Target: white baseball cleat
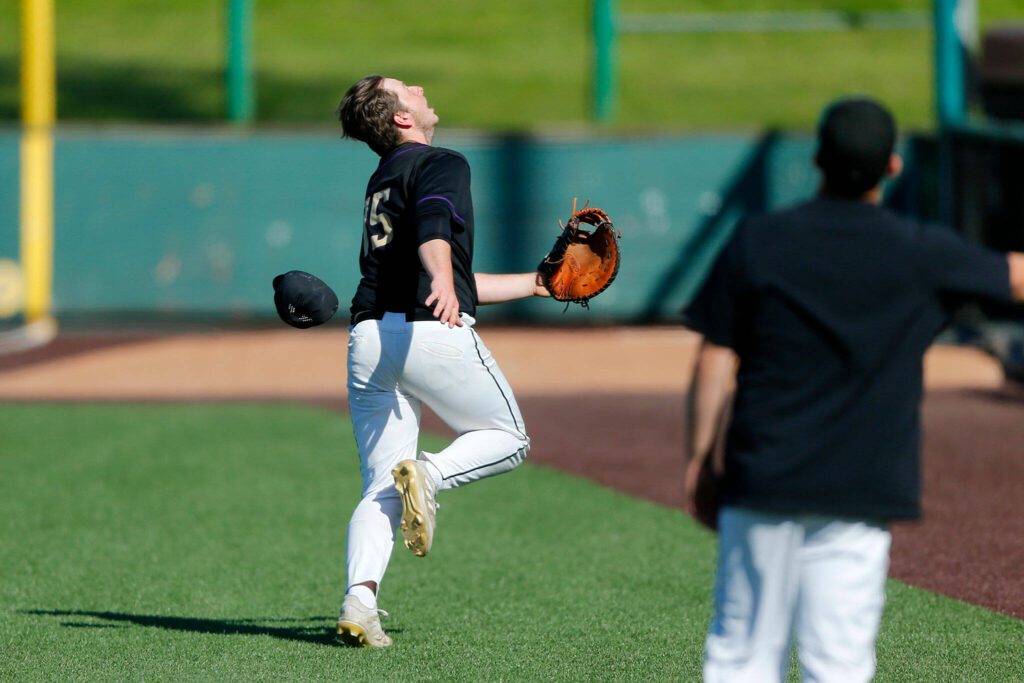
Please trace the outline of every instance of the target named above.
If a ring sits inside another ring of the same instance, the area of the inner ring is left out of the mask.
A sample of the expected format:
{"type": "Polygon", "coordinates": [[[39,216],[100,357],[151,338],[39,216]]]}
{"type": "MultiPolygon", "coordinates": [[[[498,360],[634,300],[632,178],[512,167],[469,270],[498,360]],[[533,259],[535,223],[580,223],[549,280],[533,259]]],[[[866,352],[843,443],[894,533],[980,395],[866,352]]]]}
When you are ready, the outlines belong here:
{"type": "Polygon", "coordinates": [[[403,507],[401,526],[405,544],[416,556],[423,557],[428,553],[432,545],[436,516],[436,486],[423,463],[415,460],[405,460],[400,462],[392,472],[395,482],[395,487],[401,496],[403,507]]]}
{"type": "Polygon", "coordinates": [[[346,595],[343,602],[339,619],[337,625],[337,634],[340,640],[346,644],[354,647],[383,648],[392,645],[392,640],[383,630],[380,621],[380,615],[388,616],[383,610],[367,608],[355,595],[346,595]]]}

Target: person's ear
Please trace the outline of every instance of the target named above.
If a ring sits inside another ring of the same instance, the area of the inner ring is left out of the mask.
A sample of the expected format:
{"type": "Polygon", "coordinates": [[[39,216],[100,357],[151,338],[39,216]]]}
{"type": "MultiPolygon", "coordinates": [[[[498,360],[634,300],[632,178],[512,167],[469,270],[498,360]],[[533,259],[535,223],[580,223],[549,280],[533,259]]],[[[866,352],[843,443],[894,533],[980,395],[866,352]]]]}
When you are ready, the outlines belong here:
{"type": "Polygon", "coordinates": [[[410,112],[403,111],[399,111],[394,114],[393,119],[394,123],[400,128],[405,129],[411,128],[414,124],[413,118],[410,112]]]}
{"type": "Polygon", "coordinates": [[[902,173],[904,167],[904,163],[902,158],[899,154],[893,153],[890,157],[886,167],[885,175],[890,178],[894,178],[898,176],[902,173]]]}

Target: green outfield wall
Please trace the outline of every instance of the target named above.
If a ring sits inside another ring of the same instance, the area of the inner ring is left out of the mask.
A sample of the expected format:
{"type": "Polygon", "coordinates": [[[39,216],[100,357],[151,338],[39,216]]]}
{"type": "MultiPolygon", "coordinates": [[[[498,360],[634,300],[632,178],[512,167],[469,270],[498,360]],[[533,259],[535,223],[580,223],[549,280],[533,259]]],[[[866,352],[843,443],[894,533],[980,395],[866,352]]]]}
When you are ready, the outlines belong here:
{"type": "MultiPolygon", "coordinates": [[[[358,279],[357,264],[364,187],[378,159],[362,145],[341,140],[331,132],[312,134],[169,132],[165,129],[118,130],[107,132],[62,130],[57,133],[55,172],[54,312],[59,316],[122,315],[213,316],[242,321],[273,316],[270,279],[289,268],[315,272],[335,287],[345,308],[358,279]]],[[[671,319],[694,291],[712,259],[743,212],[764,210],[812,194],[816,180],[810,161],[813,142],[805,137],[723,135],[627,138],[486,137],[443,132],[433,142],[462,151],[472,164],[477,230],[476,269],[493,272],[531,271],[554,239],[574,197],[606,208],[622,232],[623,263],[617,285],[595,300],[589,312],[537,300],[484,309],[481,319],[616,322],[671,319]]],[[[0,258],[18,258],[18,132],[0,132],[0,258]]]]}

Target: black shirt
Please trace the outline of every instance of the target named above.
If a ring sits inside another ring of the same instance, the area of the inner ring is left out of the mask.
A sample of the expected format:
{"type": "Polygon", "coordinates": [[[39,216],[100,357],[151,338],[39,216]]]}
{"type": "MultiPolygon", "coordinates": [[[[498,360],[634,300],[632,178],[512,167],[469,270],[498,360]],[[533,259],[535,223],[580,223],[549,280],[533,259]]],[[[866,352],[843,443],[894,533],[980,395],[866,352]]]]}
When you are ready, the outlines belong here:
{"type": "Polygon", "coordinates": [[[768,511],[893,519],[919,517],[919,405],[922,393],[922,356],[964,295],[1010,299],[1009,272],[1005,255],[971,244],[946,228],[908,221],[870,203],[821,197],[787,210],[752,219],[739,226],[696,298],[684,312],[686,323],[714,343],[732,348],[740,358],[737,389],[727,441],[723,503],[768,511]]]}
{"type": "Polygon", "coordinates": [[[473,316],[478,301],[472,267],[473,249],[473,212],[470,188],[470,168],[464,156],[451,150],[415,143],[404,143],[383,157],[368,183],[364,208],[364,230],[360,261],[361,279],[351,305],[352,322],[357,322],[366,317],[378,317],[385,312],[403,312],[409,320],[434,320],[432,311],[423,304],[430,293],[430,276],[423,266],[418,253],[419,245],[434,239],[444,239],[451,245],[454,281],[460,311],[473,316]]]}

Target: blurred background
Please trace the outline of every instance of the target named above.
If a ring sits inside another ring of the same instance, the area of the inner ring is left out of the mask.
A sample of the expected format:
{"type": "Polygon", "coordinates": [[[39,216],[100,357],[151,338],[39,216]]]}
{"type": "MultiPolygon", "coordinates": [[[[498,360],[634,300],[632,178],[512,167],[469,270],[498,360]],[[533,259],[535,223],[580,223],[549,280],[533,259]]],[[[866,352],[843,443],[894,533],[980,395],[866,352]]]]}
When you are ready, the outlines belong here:
{"type": "MultiPolygon", "coordinates": [[[[889,104],[901,124],[908,172],[888,189],[888,202],[900,212],[947,221],[976,240],[1001,248],[1024,248],[1024,3],[1019,0],[606,0],[412,3],[393,0],[1,0],[0,19],[0,317],[8,330],[47,317],[72,326],[148,321],[258,323],[272,320],[270,280],[293,267],[314,272],[336,287],[344,308],[355,286],[363,190],[377,158],[361,144],[343,140],[333,113],[346,87],[366,74],[382,72],[422,86],[442,120],[434,143],[463,151],[472,164],[478,231],[477,268],[482,271],[529,271],[546,251],[575,196],[607,209],[624,235],[620,286],[609,289],[588,312],[527,302],[485,310],[494,321],[668,322],[689,298],[741,212],[765,210],[813,194],[817,181],[810,161],[816,117],[827,101],[845,94],[870,94],[889,104]],[[34,23],[51,6],[53,25],[34,23]],[[51,137],[51,143],[30,141],[33,132],[51,137]]],[[[1015,311],[988,311],[988,317],[1014,318],[1015,311]]]]}

